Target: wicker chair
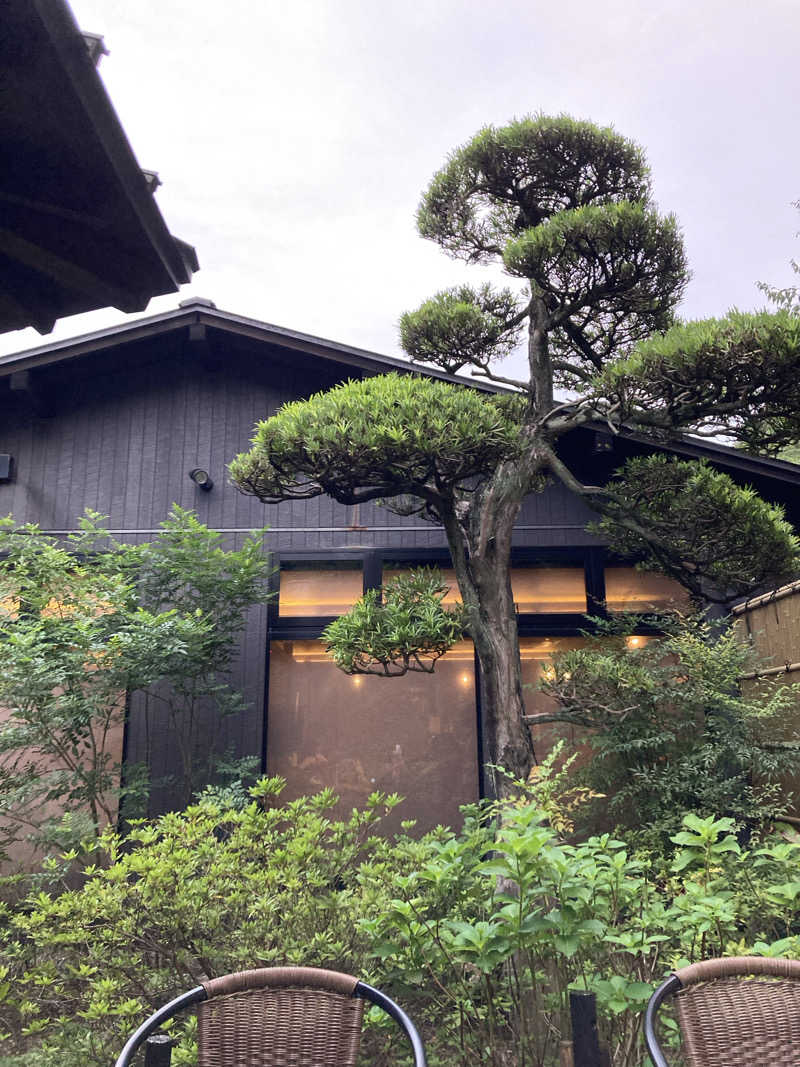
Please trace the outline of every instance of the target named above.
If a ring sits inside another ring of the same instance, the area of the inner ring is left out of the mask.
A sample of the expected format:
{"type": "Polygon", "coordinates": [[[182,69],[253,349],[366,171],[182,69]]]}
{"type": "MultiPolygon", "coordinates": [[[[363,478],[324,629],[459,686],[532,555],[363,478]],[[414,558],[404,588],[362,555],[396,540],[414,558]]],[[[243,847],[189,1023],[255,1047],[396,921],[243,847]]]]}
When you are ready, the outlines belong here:
{"type": "Polygon", "coordinates": [[[800,960],[754,957],[704,960],[676,971],[652,994],[645,1016],[645,1038],[649,1054],[655,1067],[669,1067],[655,1034],[656,1013],[664,1000],[672,994],[682,1038],[682,1062],[689,1067],[797,1067],[800,1063],[800,960]]]}
{"type": "Polygon", "coordinates": [[[353,977],[341,973],[305,967],[277,967],[240,972],[212,979],[177,997],[156,1012],[130,1037],[114,1067],[128,1067],[145,1041],[179,1010],[198,1004],[198,1067],[354,1067],[358,1053],[364,1001],[378,1005],[400,1025],[412,1047],[415,1067],[426,1067],[425,1051],[415,1026],[399,1006],[386,995],[353,977]]]}

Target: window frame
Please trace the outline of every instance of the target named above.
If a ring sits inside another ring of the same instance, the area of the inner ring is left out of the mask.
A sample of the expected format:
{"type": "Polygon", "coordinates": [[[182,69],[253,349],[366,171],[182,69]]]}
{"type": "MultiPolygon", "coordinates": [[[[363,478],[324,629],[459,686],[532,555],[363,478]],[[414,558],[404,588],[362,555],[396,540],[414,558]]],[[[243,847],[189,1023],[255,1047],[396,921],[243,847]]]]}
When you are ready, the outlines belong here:
{"type": "MultiPolygon", "coordinates": [[[[267,616],[261,761],[262,773],[266,773],[268,762],[267,744],[269,709],[270,647],[272,640],[318,640],[327,626],[339,616],[279,616],[280,567],[282,562],[303,563],[360,561],[362,566],[362,592],[381,586],[384,565],[386,561],[431,566],[453,567],[450,552],[446,547],[422,548],[348,548],[276,551],[271,554],[275,565],[271,580],[271,590],[274,594],[267,605],[267,616]]],[[[592,618],[621,620],[636,613],[608,612],[605,605],[605,566],[614,564],[633,565],[636,561],[621,560],[603,546],[582,545],[578,546],[518,546],[511,549],[511,566],[543,565],[583,567],[587,607],[586,613],[517,613],[518,637],[578,637],[598,632],[592,618]]],[[[480,667],[476,652],[475,657],[475,702],[479,797],[489,796],[485,772],[484,719],[481,703],[480,667]]],[[[632,633],[650,637],[661,632],[657,626],[639,621],[632,633]]]]}

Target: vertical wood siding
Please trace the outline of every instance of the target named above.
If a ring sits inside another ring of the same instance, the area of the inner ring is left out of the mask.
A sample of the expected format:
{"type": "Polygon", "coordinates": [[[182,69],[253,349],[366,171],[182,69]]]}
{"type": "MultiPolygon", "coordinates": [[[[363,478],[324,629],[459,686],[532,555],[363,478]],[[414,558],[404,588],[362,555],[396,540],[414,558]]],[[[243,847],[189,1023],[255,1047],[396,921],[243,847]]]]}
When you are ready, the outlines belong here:
{"type": "MultiPolygon", "coordinates": [[[[129,532],[117,535],[134,542],[149,539],[173,502],[196,511],[201,520],[216,529],[272,527],[268,545],[275,551],[386,547],[402,549],[447,547],[442,530],[416,517],[399,517],[373,503],[361,506],[353,529],[354,511],[326,498],[265,506],[229,485],[225,468],[235,454],[247,448],[256,422],[275,412],[282,403],[330,386],[353,375],[353,369],[302,356],[220,337],[215,344],[216,368],[211,370],[181,332],[150,341],[131,344],[35,372],[53,408],[47,418],[36,415],[25,393],[0,392],[0,451],[13,454],[17,471],[13,483],[0,485],[0,514],[13,513],[19,522],[37,522],[46,530],[71,530],[86,507],[107,515],[110,529],[129,532]],[[207,468],[216,484],[210,493],[201,492],[187,477],[193,467],[207,468]]],[[[261,607],[250,614],[232,680],[246,695],[250,710],[223,723],[223,739],[235,754],[260,754],[263,742],[265,653],[267,638],[267,611],[261,607]]],[[[525,501],[516,543],[531,546],[557,546],[596,543],[583,529],[591,514],[582,502],[555,485],[525,501]]],[[[127,745],[128,761],[150,761],[155,780],[169,773],[173,752],[160,703],[137,694],[132,700],[127,745]]],[[[153,810],[169,806],[171,791],[164,786],[153,795],[153,810]]],[[[229,543],[239,545],[243,535],[230,534],[229,543]]]]}

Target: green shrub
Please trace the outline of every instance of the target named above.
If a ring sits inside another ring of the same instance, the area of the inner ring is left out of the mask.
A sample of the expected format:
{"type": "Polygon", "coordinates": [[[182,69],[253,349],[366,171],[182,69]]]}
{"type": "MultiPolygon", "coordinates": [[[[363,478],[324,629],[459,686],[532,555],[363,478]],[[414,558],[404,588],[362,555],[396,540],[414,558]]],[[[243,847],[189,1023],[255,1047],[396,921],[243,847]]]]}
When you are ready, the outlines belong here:
{"type": "Polygon", "coordinates": [[[781,780],[800,769],[800,733],[787,734],[784,726],[797,705],[798,688],[779,681],[765,681],[756,695],[741,692],[740,677],[754,666],[752,652],[726,623],[710,623],[700,618],[660,619],[666,633],[631,647],[629,640],[637,621],[600,624],[600,634],[589,638],[584,647],[559,653],[540,686],[555,702],[555,709],[538,719],[564,722],[584,728],[593,754],[579,776],[584,785],[605,798],[590,811],[589,825],[605,829],[622,826],[642,832],[642,838],[661,849],[679,829],[684,812],[729,815],[749,825],[761,825],[785,813],[791,804],[781,780]]]}
{"type": "MultiPolygon", "coordinates": [[[[382,813],[398,799],[375,794],[364,809],[337,823],[329,817],[335,798],[328,792],[279,805],[280,781],[264,778],[252,789],[250,804],[224,806],[211,794],[186,810],[135,826],[125,838],[108,830],[100,840],[82,886],[34,894],[0,914],[0,1052],[31,1055],[30,1067],[107,1065],[134,1027],[157,1006],[206,977],[244,968],[285,963],[314,965],[356,973],[395,996],[420,1025],[434,1065],[549,1067],[557,1061],[558,1041],[569,1038],[567,1001],[570,988],[588,988],[597,994],[601,1033],[619,1067],[644,1063],[640,1034],[643,1009],[652,987],[674,966],[707,956],[747,952],[800,954],[800,843],[774,835],[742,847],[732,818],[688,814],[665,854],[648,854],[608,835],[570,841],[556,830],[555,794],[546,780],[491,809],[467,809],[462,832],[440,828],[417,841],[405,834],[388,840],[375,834],[382,813]]],[[[369,1026],[365,1044],[372,1063],[404,1062],[395,1027],[369,1026]]],[[[194,1063],[193,1020],[176,1023],[175,1067],[194,1063]]]]}
{"type": "Polygon", "coordinates": [[[76,532],[63,539],[45,534],[35,525],[16,526],[12,517],[0,519],[0,642],[3,648],[3,668],[0,672],[0,704],[8,713],[0,724],[0,861],[5,846],[27,839],[45,850],[61,842],[87,816],[96,829],[116,819],[121,799],[127,815],[142,807],[148,792],[145,768],[126,767],[124,788],[120,788],[119,746],[128,693],[149,689],[170,734],[176,755],[177,787],[185,802],[225,763],[218,739],[224,717],[242,711],[246,701],[230,684],[230,671],[248,609],[269,599],[268,579],[272,568],[265,551],[263,530],[247,536],[239,549],[224,549],[224,536],[201,523],[193,513],[174,506],[152,542],[132,546],[110,538],[99,515],[87,511],[76,532]]]}
{"type": "MultiPolygon", "coordinates": [[[[13,1036],[60,1056],[61,1064],[106,1064],[135,1024],[166,1000],[204,978],[248,967],[295,963],[361,972],[369,940],[358,919],[382,907],[397,867],[406,870],[415,864],[413,842],[396,848],[371,837],[382,812],[394,806],[397,798],[374,795],[364,810],[339,823],[328,818],[336,799],[329,791],[279,806],[274,802],[283,783],[265,778],[254,789],[255,798],[246,806],[219,807],[213,797],[152,822],[140,822],[124,837],[110,830],[101,836],[81,888],[32,895],[6,916],[0,961],[7,969],[6,999],[0,998],[0,1029],[13,1046],[13,1036]]],[[[175,1063],[185,1062],[186,1050],[176,1052],[175,1063]]]]}
{"type": "Polygon", "coordinates": [[[490,855],[480,856],[467,836],[438,842],[419,869],[397,883],[397,894],[386,911],[363,924],[371,934],[383,977],[423,1023],[441,1063],[531,1066],[557,1063],[559,1041],[570,1039],[568,991],[579,987],[596,993],[601,1037],[609,1045],[615,1067],[631,1067],[645,1063],[641,1032],[644,1009],[653,989],[671,968],[696,959],[733,953],[796,954],[800,951],[800,883],[793,872],[800,857],[800,844],[772,837],[747,853],[736,841],[733,819],[686,815],[671,857],[632,853],[625,842],[603,834],[575,844],[558,838],[537,802],[525,799],[498,809],[501,824],[490,855]]]}

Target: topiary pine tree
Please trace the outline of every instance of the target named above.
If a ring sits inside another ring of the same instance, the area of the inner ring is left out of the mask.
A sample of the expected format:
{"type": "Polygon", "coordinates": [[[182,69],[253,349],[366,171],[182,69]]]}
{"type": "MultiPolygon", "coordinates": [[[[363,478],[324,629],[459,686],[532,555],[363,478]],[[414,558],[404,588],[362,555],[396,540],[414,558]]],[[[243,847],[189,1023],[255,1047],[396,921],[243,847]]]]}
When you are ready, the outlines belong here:
{"type": "MultiPolygon", "coordinates": [[[[452,156],[424,194],[417,218],[420,233],[453,256],[473,263],[496,262],[525,283],[523,293],[464,285],[442,292],[401,318],[401,341],[410,357],[451,372],[466,368],[510,389],[507,395],[494,395],[421,377],[391,375],[347,384],[284,408],[257,428],[252,449],[230,465],[238,487],[269,502],[327,494],[347,505],[378,498],[396,513],[425,515],[444,526],[463,602],[467,627],[479,655],[482,708],[487,726],[490,760],[519,775],[528,772],[534,755],[524,717],[518,637],[509,570],[513,529],[523,498],[555,477],[601,512],[609,506],[605,532],[624,531],[663,542],[668,524],[661,515],[654,532],[623,478],[607,487],[582,485],[559,454],[559,439],[568,431],[601,418],[612,429],[623,423],[663,439],[686,428],[709,433],[730,432],[770,449],[800,436],[800,322],[788,315],[738,316],[708,324],[674,325],[674,311],[689,277],[676,219],[660,215],[651,202],[649,174],[641,148],[612,130],[564,117],[539,116],[485,129],[452,156]],[[497,373],[494,367],[527,334],[528,378],[516,380],[497,373]]],[[[793,568],[798,546],[787,527],[774,530],[779,514],[745,508],[751,543],[758,541],[758,523],[771,532],[771,557],[757,573],[762,580],[782,579],[793,568]]],[[[410,612],[400,610],[397,661],[415,670],[408,639],[410,612]]],[[[385,618],[381,628],[381,656],[386,660],[388,631],[385,618]]],[[[727,575],[715,571],[712,578],[724,587],[727,575]]],[[[353,644],[353,626],[341,639],[353,644]]],[[[683,498],[683,522],[691,509],[683,498]]],[[[427,631],[440,632],[429,618],[427,631]]]]}

